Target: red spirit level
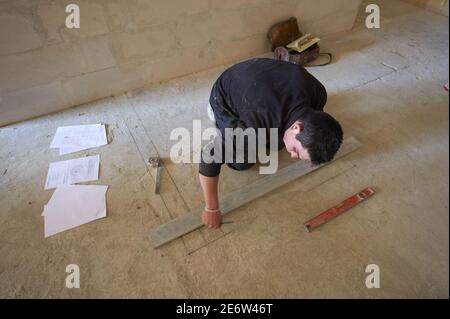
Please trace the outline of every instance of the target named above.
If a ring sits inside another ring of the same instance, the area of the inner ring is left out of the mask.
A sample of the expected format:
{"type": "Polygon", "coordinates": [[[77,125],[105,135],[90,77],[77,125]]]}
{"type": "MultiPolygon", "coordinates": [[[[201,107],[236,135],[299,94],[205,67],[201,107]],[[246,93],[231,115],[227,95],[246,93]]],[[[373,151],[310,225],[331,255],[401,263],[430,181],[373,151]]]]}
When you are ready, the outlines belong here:
{"type": "Polygon", "coordinates": [[[374,189],[367,187],[360,192],[351,196],[339,204],[327,210],[315,217],[308,221],[304,224],[307,230],[311,231],[325,223],[331,219],[353,207],[362,201],[366,199],[375,193],[374,189]]]}

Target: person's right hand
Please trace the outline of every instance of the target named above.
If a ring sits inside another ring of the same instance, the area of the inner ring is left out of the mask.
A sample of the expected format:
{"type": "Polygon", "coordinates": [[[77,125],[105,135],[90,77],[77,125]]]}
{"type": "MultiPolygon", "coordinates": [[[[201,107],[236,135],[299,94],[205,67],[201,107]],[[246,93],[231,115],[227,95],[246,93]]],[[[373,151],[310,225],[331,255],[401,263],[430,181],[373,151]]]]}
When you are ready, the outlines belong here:
{"type": "Polygon", "coordinates": [[[209,211],[205,209],[204,208],[202,215],[202,220],[205,225],[207,227],[216,229],[220,227],[222,219],[222,215],[220,211],[219,210],[214,212],[209,211]]]}

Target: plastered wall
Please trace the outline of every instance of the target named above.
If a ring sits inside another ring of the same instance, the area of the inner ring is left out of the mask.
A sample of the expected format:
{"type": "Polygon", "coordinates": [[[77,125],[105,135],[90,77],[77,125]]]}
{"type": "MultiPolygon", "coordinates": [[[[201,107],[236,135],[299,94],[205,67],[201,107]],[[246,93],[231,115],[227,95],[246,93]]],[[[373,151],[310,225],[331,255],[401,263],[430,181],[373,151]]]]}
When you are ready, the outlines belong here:
{"type": "Polygon", "coordinates": [[[302,31],[311,32],[320,36],[351,29],[361,0],[123,0],[0,0],[0,126],[51,112],[141,87],[148,84],[169,79],[266,52],[270,49],[266,36],[267,29],[274,23],[292,16],[297,16],[302,31]],[[76,3],[80,9],[80,29],[68,29],[65,24],[66,16],[65,7],[71,3],[76,3]]]}

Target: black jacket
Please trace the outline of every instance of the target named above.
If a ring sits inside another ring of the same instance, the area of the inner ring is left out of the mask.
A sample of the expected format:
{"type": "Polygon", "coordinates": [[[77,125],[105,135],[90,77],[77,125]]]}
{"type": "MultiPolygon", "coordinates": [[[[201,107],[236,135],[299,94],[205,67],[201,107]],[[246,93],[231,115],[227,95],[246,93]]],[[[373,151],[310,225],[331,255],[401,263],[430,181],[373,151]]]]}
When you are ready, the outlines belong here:
{"type": "MultiPolygon", "coordinates": [[[[283,138],[284,132],[310,108],[322,111],[326,102],[327,94],[324,86],[303,67],[287,62],[264,58],[255,58],[237,64],[224,71],[214,84],[211,92],[210,101],[216,120],[216,125],[224,137],[224,129],[240,127],[245,128],[267,128],[267,142],[268,140],[269,128],[278,128],[278,144],[280,149],[284,147],[283,138]]],[[[221,163],[206,164],[202,161],[199,167],[200,174],[207,176],[217,176],[220,172],[221,163]]]]}

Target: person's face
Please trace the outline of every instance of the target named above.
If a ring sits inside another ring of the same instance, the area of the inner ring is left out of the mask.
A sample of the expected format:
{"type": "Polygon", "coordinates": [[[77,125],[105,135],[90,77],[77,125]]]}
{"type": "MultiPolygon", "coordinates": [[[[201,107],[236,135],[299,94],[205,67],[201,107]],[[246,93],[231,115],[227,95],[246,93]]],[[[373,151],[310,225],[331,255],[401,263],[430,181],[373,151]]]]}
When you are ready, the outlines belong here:
{"type": "Polygon", "coordinates": [[[303,131],[303,124],[297,120],[289,129],[285,131],[283,138],[284,143],[286,147],[286,149],[290,154],[292,158],[296,158],[302,160],[310,160],[310,156],[307,150],[302,146],[301,142],[297,140],[295,136],[303,131]]]}

